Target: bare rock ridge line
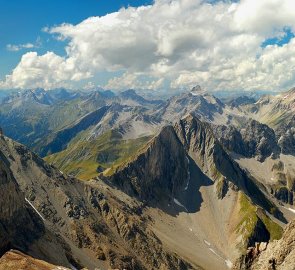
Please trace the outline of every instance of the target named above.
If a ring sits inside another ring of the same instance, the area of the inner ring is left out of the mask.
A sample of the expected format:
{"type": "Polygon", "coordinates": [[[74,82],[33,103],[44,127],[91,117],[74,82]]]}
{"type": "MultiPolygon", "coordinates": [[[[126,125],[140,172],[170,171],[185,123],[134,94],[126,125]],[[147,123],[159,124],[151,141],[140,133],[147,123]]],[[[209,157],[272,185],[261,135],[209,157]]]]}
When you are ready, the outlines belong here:
{"type": "MultiPolygon", "coordinates": [[[[193,116],[189,115],[174,125],[166,127],[144,148],[135,156],[130,158],[126,163],[116,169],[116,172],[110,177],[110,181],[118,186],[129,194],[136,196],[144,200],[162,197],[157,194],[162,194],[174,198],[175,193],[183,186],[185,189],[186,181],[189,176],[189,160],[185,157],[188,154],[205,175],[214,181],[225,181],[224,184],[229,182],[244,192],[268,211],[273,205],[264,196],[256,185],[230,156],[228,155],[214,135],[209,124],[203,123],[193,116]]],[[[280,213],[278,211],[273,213],[279,217],[280,213]]]]}

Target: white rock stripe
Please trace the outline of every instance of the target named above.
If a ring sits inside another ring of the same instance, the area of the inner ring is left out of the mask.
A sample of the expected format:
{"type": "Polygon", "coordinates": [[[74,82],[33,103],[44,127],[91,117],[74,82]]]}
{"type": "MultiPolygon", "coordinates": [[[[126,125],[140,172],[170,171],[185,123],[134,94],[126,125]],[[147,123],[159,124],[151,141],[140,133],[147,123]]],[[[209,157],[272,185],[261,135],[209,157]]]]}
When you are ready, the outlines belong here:
{"type": "Polygon", "coordinates": [[[231,269],[233,266],[233,264],[230,260],[226,259],[225,262],[227,266],[227,267],[231,269]]]}
{"type": "Polygon", "coordinates": [[[213,248],[209,248],[209,250],[213,253],[219,258],[223,260],[224,260],[213,248]]]}
{"type": "Polygon", "coordinates": [[[204,239],[204,243],[209,246],[211,246],[211,243],[205,240],[204,239]]]}
{"type": "Polygon", "coordinates": [[[40,217],[44,222],[45,220],[41,214],[34,206],[26,197],[25,200],[35,211],[40,217]]]}

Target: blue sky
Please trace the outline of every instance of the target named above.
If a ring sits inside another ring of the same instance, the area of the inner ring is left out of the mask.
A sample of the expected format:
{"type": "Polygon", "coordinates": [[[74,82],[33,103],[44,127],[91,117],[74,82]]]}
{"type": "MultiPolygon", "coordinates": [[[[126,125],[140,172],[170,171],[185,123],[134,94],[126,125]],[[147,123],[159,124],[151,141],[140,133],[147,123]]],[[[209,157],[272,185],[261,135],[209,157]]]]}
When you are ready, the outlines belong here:
{"type": "Polygon", "coordinates": [[[209,91],[228,90],[286,90],[295,86],[295,1],[285,0],[218,0],[70,0],[0,0],[0,89],[21,89],[41,87],[49,90],[57,87],[82,88],[92,88],[101,87],[114,90],[123,90],[129,88],[151,90],[188,89],[198,84],[209,91]]]}
{"type": "Polygon", "coordinates": [[[10,73],[12,69],[16,66],[24,52],[31,49],[23,49],[16,52],[7,50],[6,45],[11,44],[16,45],[30,43],[35,43],[38,39],[41,43],[39,47],[33,49],[41,54],[49,50],[60,54],[64,54],[64,44],[55,40],[52,36],[42,31],[43,27],[50,27],[64,23],[76,24],[91,16],[102,16],[108,13],[117,11],[123,7],[133,6],[135,7],[152,3],[152,0],[0,0],[0,80],[6,75],[10,73]]]}
{"type": "Polygon", "coordinates": [[[261,45],[263,47],[265,47],[269,45],[274,45],[283,46],[284,44],[288,44],[293,37],[294,39],[294,35],[295,36],[291,29],[287,27],[288,28],[283,29],[282,36],[270,38],[265,40],[261,45]]]}

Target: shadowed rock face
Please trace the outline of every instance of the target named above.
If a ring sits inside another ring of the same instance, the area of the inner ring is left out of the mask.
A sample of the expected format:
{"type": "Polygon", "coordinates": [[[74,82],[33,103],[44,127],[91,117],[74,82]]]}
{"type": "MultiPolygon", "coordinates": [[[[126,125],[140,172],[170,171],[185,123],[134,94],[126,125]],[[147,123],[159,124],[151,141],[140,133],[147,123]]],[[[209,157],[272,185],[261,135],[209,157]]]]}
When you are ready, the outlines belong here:
{"type": "Polygon", "coordinates": [[[280,186],[278,187],[272,187],[271,189],[271,193],[279,200],[285,203],[287,203],[293,205],[294,203],[294,191],[288,189],[288,187],[284,186],[280,186]]]}
{"type": "MultiPolygon", "coordinates": [[[[24,182],[24,179],[20,180],[19,175],[23,173],[20,167],[15,171],[12,163],[16,161],[16,157],[11,155],[16,153],[9,152],[12,141],[3,136],[0,140],[0,226],[0,249],[1,255],[8,250],[12,248],[31,253],[44,260],[54,261],[60,264],[69,265],[64,247],[64,242],[51,231],[49,231],[44,222],[44,219],[30,201],[28,200],[29,194],[25,194],[21,186],[24,182]]],[[[37,157],[28,151],[23,151],[27,148],[22,148],[17,143],[16,152],[20,151],[22,158],[18,161],[20,165],[29,157],[37,157]]],[[[33,171],[27,173],[34,177],[33,171]]]]}
{"type": "Polygon", "coordinates": [[[173,195],[175,190],[176,190],[185,184],[184,183],[188,176],[187,170],[188,164],[185,151],[174,130],[171,126],[168,126],[163,129],[161,133],[150,142],[134,159],[129,161],[127,165],[118,169],[116,174],[112,177],[111,181],[129,194],[134,195],[143,200],[147,200],[165,198],[173,195]]]}
{"type": "Polygon", "coordinates": [[[224,172],[228,169],[232,169],[234,174],[238,172],[243,173],[226,153],[220,144],[215,138],[211,130],[210,125],[202,122],[191,115],[176,123],[174,127],[170,126],[165,127],[147,146],[139,151],[136,155],[116,169],[116,172],[108,179],[127,193],[136,196],[142,200],[150,200],[162,198],[171,198],[180,188],[184,187],[188,177],[189,155],[194,161],[200,171],[204,173],[203,178],[211,177],[214,180],[218,178],[218,170],[224,172]],[[230,168],[223,167],[228,161],[230,168]]]}
{"type": "Polygon", "coordinates": [[[23,250],[27,250],[30,244],[43,235],[45,230],[43,224],[33,211],[27,207],[25,199],[18,186],[9,168],[0,155],[0,252],[1,254],[11,247],[17,248],[23,250]]]}

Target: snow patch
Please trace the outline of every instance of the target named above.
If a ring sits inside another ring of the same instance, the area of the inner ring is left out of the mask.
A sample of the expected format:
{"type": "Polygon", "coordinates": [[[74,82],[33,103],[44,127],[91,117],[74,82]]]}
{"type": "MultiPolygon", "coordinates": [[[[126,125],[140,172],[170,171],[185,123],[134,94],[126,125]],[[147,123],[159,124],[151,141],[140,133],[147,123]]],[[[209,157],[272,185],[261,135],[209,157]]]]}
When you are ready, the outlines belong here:
{"type": "Polygon", "coordinates": [[[211,243],[205,240],[204,239],[204,243],[209,246],[211,246],[211,243]]]}
{"type": "Polygon", "coordinates": [[[293,209],[289,207],[288,208],[286,207],[282,207],[284,208],[294,213],[295,213],[295,209],[293,209]]]}
{"type": "Polygon", "coordinates": [[[213,253],[219,258],[223,260],[223,259],[213,248],[209,248],[209,250],[213,253]]]}
{"type": "Polygon", "coordinates": [[[45,220],[41,214],[33,205],[26,197],[25,200],[35,211],[40,217],[44,222],[45,220]]]}
{"type": "Polygon", "coordinates": [[[226,259],[225,262],[227,266],[227,267],[231,269],[233,267],[233,263],[228,259],[226,259]]]}
{"type": "MultiPolygon", "coordinates": [[[[209,248],[209,250],[219,258],[225,262],[226,266],[230,269],[233,267],[233,263],[228,259],[225,259],[216,252],[213,248],[209,248]]],[[[211,245],[208,241],[204,240],[204,241],[208,246],[208,244],[211,245]]]]}
{"type": "Polygon", "coordinates": [[[173,200],[175,204],[179,205],[177,206],[183,207],[187,212],[187,208],[182,204],[175,198],[173,200]]]}

